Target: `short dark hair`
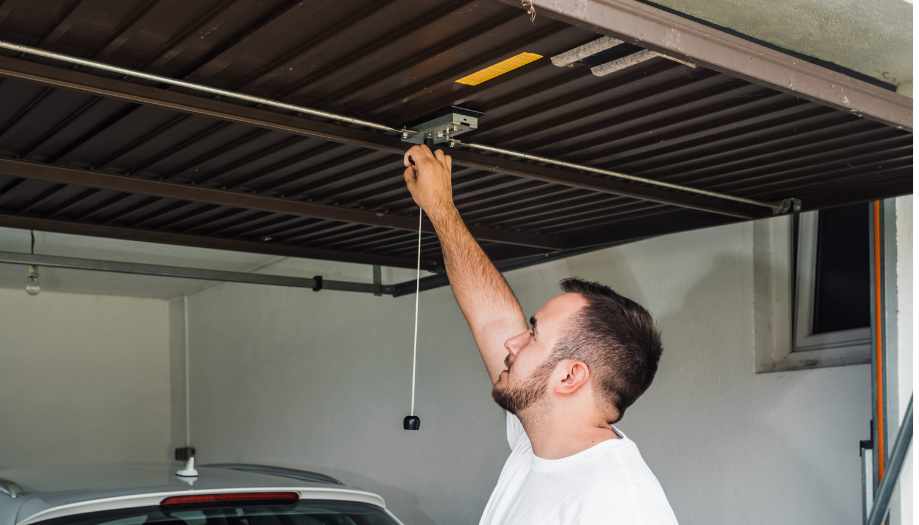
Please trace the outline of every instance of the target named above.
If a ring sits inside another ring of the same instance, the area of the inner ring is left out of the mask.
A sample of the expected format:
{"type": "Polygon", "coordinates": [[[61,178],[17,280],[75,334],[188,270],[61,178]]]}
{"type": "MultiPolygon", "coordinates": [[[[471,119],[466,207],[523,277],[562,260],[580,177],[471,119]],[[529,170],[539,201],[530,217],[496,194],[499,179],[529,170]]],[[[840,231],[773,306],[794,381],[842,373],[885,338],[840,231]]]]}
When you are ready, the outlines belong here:
{"type": "Polygon", "coordinates": [[[628,407],[650,386],[657,370],[662,347],[659,333],[650,314],[639,304],[617,293],[609,287],[598,283],[575,278],[566,278],[559,284],[564,292],[581,294],[589,303],[577,314],[572,325],[552,354],[555,359],[579,359],[589,366],[598,386],[608,405],[605,409],[609,412],[609,422],[614,423],[620,419],[628,407]]]}

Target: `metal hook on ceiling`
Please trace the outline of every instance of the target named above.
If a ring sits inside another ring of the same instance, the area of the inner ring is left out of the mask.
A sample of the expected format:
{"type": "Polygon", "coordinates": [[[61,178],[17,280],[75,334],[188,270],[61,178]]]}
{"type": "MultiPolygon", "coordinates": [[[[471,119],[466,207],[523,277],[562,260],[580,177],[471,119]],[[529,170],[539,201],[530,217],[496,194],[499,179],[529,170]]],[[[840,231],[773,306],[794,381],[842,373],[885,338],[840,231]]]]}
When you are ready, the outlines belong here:
{"type": "Polygon", "coordinates": [[[521,0],[521,8],[526,11],[527,14],[530,18],[531,23],[535,23],[536,15],[536,9],[534,4],[534,0],[521,0]]]}

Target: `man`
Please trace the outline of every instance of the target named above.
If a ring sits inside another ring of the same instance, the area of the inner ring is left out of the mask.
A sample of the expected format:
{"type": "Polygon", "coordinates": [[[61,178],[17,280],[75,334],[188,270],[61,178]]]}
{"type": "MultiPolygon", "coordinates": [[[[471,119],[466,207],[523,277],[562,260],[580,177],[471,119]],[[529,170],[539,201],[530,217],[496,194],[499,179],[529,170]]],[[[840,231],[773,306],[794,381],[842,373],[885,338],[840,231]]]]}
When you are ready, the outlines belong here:
{"type": "Polygon", "coordinates": [[[528,321],[511,289],[470,233],[453,203],[451,178],[452,158],[439,149],[435,154],[424,144],[406,151],[404,178],[415,202],[425,210],[441,242],[447,273],[458,304],[468,323],[492,381],[494,400],[507,411],[507,439],[512,450],[481,518],[480,525],[589,524],[676,525],[675,518],[659,482],[643,460],[635,444],[613,427],[629,405],[651,385],[662,348],[651,317],[642,307],[605,286],[576,279],[562,281],[563,293],[546,302],[528,321]]]}

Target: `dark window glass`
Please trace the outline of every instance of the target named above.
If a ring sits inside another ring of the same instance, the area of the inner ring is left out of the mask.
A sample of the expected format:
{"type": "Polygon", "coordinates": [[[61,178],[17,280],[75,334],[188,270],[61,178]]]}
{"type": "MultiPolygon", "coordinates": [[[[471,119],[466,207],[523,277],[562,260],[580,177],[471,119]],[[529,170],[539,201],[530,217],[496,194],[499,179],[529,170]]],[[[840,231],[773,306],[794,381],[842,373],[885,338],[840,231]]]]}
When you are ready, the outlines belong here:
{"type": "Polygon", "coordinates": [[[824,333],[870,326],[869,235],[869,209],[867,204],[834,208],[820,211],[818,217],[817,249],[815,279],[813,333],[824,333]]]}

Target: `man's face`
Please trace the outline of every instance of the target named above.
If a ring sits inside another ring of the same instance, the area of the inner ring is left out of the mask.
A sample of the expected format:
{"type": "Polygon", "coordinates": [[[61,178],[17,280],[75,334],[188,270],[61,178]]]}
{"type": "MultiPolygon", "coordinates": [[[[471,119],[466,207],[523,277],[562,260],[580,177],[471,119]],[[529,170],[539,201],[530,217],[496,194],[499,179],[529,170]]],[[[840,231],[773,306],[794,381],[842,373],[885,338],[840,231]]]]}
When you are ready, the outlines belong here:
{"type": "Polygon", "coordinates": [[[493,388],[493,398],[504,410],[517,414],[545,396],[550,378],[556,363],[549,362],[553,351],[566,334],[573,317],[588,302],[580,294],[566,293],[552,298],[531,317],[529,330],[508,339],[505,344],[508,354],[505,360],[506,369],[501,372],[493,388]]]}

